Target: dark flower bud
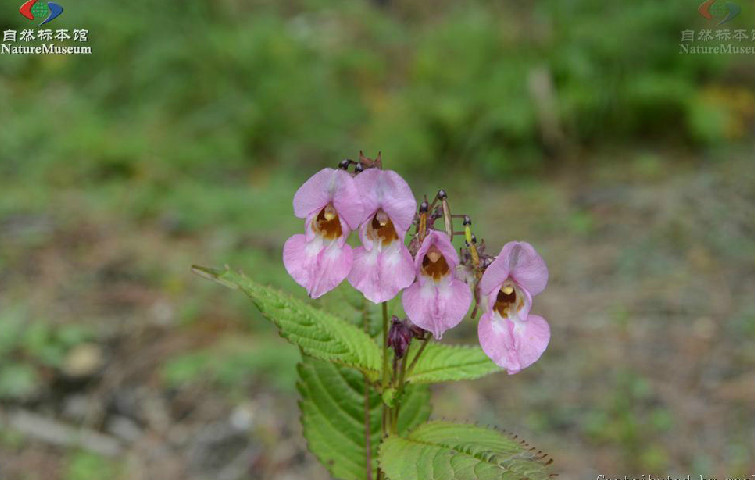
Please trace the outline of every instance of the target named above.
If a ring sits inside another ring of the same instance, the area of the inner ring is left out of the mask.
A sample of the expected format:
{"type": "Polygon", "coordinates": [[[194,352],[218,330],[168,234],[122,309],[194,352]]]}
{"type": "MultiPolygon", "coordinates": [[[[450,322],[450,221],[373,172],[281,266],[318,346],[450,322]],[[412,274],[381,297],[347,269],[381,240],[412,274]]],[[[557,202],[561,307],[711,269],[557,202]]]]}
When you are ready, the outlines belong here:
{"type": "Polygon", "coordinates": [[[437,194],[438,201],[439,200],[443,200],[447,198],[447,194],[444,189],[440,189],[437,194]]]}
{"type": "Polygon", "coordinates": [[[392,322],[388,334],[388,346],[393,349],[397,358],[401,358],[405,355],[413,336],[411,329],[407,325],[405,321],[400,320],[394,315],[392,318],[392,322]]]}
{"type": "Polygon", "coordinates": [[[338,164],[338,168],[344,170],[348,170],[349,167],[352,162],[352,160],[348,159],[344,159],[338,164]]]}
{"type": "Polygon", "coordinates": [[[470,217],[467,215],[466,214],[463,218],[463,224],[464,226],[468,226],[472,224],[470,217]]]}
{"type": "Polygon", "coordinates": [[[362,163],[357,163],[356,168],[355,166],[355,171],[356,173],[360,173],[364,171],[364,165],[363,167],[362,163]]]}
{"type": "Polygon", "coordinates": [[[422,213],[427,213],[427,212],[429,208],[428,202],[425,200],[423,200],[420,204],[419,208],[419,212],[422,213]]]}
{"type": "Polygon", "coordinates": [[[409,329],[413,337],[419,340],[423,340],[427,337],[428,332],[420,327],[410,322],[409,323],[409,329]]]}

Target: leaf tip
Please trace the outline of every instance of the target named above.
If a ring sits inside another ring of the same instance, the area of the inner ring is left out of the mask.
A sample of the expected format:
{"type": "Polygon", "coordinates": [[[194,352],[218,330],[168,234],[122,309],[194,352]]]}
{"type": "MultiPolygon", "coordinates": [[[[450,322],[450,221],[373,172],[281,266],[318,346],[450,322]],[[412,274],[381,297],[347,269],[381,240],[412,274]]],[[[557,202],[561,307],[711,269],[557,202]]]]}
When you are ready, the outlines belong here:
{"type": "Polygon", "coordinates": [[[228,266],[225,271],[217,269],[195,265],[191,265],[191,271],[195,274],[203,278],[208,279],[227,287],[233,289],[238,289],[238,285],[236,283],[226,280],[222,278],[223,274],[229,271],[228,266]]]}

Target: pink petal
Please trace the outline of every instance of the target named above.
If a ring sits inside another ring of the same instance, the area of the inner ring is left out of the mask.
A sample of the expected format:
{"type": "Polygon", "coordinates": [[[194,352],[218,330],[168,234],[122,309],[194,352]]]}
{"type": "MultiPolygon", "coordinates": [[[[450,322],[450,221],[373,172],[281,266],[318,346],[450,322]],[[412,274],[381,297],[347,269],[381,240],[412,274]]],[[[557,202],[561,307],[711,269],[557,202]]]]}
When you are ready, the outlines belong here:
{"type": "Polygon", "coordinates": [[[529,315],[525,321],[518,322],[514,329],[515,338],[518,338],[519,344],[519,356],[522,369],[529,366],[539,359],[549,344],[550,334],[549,324],[543,317],[536,315],[529,315]]]}
{"type": "Polygon", "coordinates": [[[488,294],[499,287],[510,275],[517,284],[534,296],[542,292],[547,284],[549,274],[546,264],[542,258],[529,243],[513,241],[506,244],[493,262],[486,270],[479,285],[483,294],[488,294]]]}
{"type": "Polygon", "coordinates": [[[430,230],[427,236],[423,241],[419,249],[415,258],[415,266],[419,272],[419,270],[425,255],[431,246],[435,245],[444,257],[450,269],[454,271],[459,261],[457,252],[453,246],[450,239],[446,233],[435,230],[430,230]]]}
{"type": "Polygon", "coordinates": [[[318,172],[307,180],[297,191],[294,196],[293,203],[295,215],[301,218],[317,213],[329,203],[332,202],[339,216],[344,219],[351,229],[355,229],[363,218],[363,209],[360,196],[352,177],[345,170],[326,168],[318,172]]]}
{"type": "Polygon", "coordinates": [[[310,278],[311,270],[310,265],[315,262],[323,246],[321,239],[313,237],[310,242],[304,234],[297,234],[290,237],[285,243],[283,249],[283,256],[284,266],[293,279],[299,284],[307,288],[310,282],[310,278]]]}
{"type": "Polygon", "coordinates": [[[549,343],[550,334],[549,325],[541,316],[531,315],[525,320],[514,321],[506,320],[495,314],[485,313],[478,324],[478,335],[482,349],[496,364],[507,370],[509,374],[514,374],[529,366],[539,359],[549,343]]]}
{"type": "Polygon", "coordinates": [[[402,304],[407,315],[412,322],[420,327],[433,333],[436,339],[440,339],[445,331],[456,326],[461,322],[468,310],[472,299],[472,295],[467,285],[450,275],[437,283],[429,279],[420,279],[404,291],[402,298],[402,304]]]}
{"type": "MultiPolygon", "coordinates": [[[[368,249],[372,250],[375,243],[367,234],[367,231],[370,227],[370,221],[364,221],[359,228],[359,237],[363,245],[368,249]]],[[[369,220],[369,216],[367,220],[369,220]]]]}
{"type": "Polygon", "coordinates": [[[297,191],[294,196],[293,202],[294,212],[297,217],[304,218],[311,214],[319,212],[323,207],[333,200],[334,196],[334,192],[340,182],[341,174],[348,174],[342,171],[340,173],[335,169],[326,168],[317,172],[306,181],[297,191]]]}
{"type": "Polygon", "coordinates": [[[367,299],[375,303],[387,301],[395,297],[399,291],[407,287],[414,281],[415,275],[413,260],[404,243],[394,242],[389,247],[381,251],[377,248],[368,251],[365,247],[355,248],[353,264],[348,279],[351,285],[364,294],[367,299]]]}
{"type": "Polygon", "coordinates": [[[309,242],[304,234],[298,234],[291,237],[285,242],[283,252],[284,266],[293,279],[306,289],[309,295],[313,298],[319,297],[336,287],[345,279],[351,269],[352,261],[352,249],[348,244],[339,245],[338,241],[324,242],[321,237],[315,237],[309,242]]]}
{"type": "Polygon", "coordinates": [[[354,180],[358,190],[362,196],[365,216],[370,217],[381,207],[388,214],[397,231],[406,232],[412,224],[417,207],[417,203],[409,186],[403,178],[394,171],[375,169],[369,169],[356,176],[354,180]]]}

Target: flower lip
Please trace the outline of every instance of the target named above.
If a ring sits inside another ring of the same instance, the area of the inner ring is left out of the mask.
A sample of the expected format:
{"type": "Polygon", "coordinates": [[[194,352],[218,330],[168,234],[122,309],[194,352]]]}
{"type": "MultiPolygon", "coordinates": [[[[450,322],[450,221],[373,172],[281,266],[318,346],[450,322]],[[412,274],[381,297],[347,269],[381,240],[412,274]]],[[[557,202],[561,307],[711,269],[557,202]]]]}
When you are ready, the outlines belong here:
{"type": "Polygon", "coordinates": [[[337,212],[332,204],[333,203],[328,203],[318,214],[312,221],[312,227],[314,231],[326,239],[333,240],[340,238],[343,234],[343,229],[337,212]]]}
{"type": "Polygon", "coordinates": [[[482,349],[496,364],[507,370],[509,374],[515,374],[531,365],[539,359],[547,347],[550,339],[550,327],[545,319],[536,315],[530,315],[527,321],[522,322],[509,320],[496,319],[494,314],[488,313],[483,316],[478,324],[478,335],[482,349]]]}

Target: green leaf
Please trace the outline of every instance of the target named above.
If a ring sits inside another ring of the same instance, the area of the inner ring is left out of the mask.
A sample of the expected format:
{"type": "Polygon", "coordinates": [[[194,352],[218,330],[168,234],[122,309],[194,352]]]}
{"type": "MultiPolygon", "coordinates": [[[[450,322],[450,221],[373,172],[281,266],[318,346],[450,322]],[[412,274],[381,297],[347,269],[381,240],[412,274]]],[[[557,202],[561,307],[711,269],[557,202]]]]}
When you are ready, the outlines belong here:
{"type": "Polygon", "coordinates": [[[281,336],[300,347],[305,354],[318,358],[359,369],[373,381],[379,378],[381,369],[381,351],[372,339],[360,329],[333,315],[313,307],[275,289],[257,284],[243,275],[227,270],[223,271],[194,266],[193,271],[201,276],[208,278],[233,289],[240,289],[251,298],[264,317],[276,324],[279,328],[281,336]]]}
{"type": "MultiPolygon", "coordinates": [[[[458,346],[429,343],[423,352],[411,373],[407,376],[407,380],[412,383],[437,383],[450,381],[476,379],[502,370],[477,346],[458,346]]],[[[419,349],[413,347],[409,353],[410,363],[419,349]]]]}
{"type": "Polygon", "coordinates": [[[436,421],[421,425],[406,436],[390,435],[382,444],[379,457],[380,465],[389,480],[527,480],[543,480],[550,477],[547,466],[552,462],[546,455],[514,437],[490,428],[436,421]]]}
{"type": "Polygon", "coordinates": [[[381,309],[380,305],[372,303],[364,297],[362,293],[352,287],[346,281],[328,294],[318,299],[318,308],[334,314],[347,321],[358,328],[367,331],[370,336],[374,338],[380,334],[382,330],[382,322],[381,309]]]}
{"type": "MultiPolygon", "coordinates": [[[[303,432],[310,450],[335,478],[345,480],[363,480],[366,476],[365,397],[365,380],[363,375],[355,370],[305,356],[298,368],[299,376],[297,387],[302,398],[300,403],[303,432]]],[[[402,396],[402,406],[399,414],[398,431],[403,434],[428,419],[430,412],[430,392],[426,385],[408,385],[402,396]]],[[[370,422],[370,454],[373,477],[377,466],[377,456],[381,433],[382,398],[374,389],[369,389],[367,401],[370,422]]]]}

